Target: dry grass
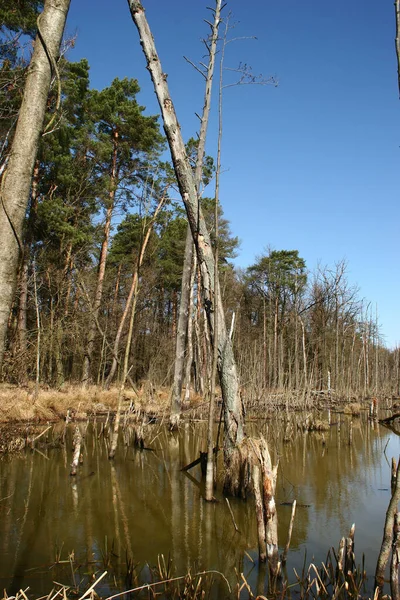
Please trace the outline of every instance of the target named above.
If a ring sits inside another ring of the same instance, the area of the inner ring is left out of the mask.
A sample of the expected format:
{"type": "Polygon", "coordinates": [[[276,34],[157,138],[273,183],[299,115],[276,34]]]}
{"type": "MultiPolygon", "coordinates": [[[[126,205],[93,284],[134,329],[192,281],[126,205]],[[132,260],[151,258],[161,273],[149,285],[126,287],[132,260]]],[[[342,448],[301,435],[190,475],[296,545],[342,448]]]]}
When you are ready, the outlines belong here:
{"type": "MultiPolygon", "coordinates": [[[[41,388],[36,399],[33,386],[19,387],[0,383],[0,405],[2,409],[0,415],[0,423],[54,421],[65,418],[68,410],[73,411],[76,418],[86,418],[90,415],[116,410],[118,403],[119,389],[116,387],[106,390],[96,386],[91,386],[84,388],[80,386],[66,385],[61,391],[48,388],[41,388]]],[[[169,409],[169,392],[163,389],[159,390],[151,389],[144,385],[136,392],[128,389],[123,392],[123,408],[128,408],[133,403],[135,407],[155,414],[161,414],[169,409]]]]}
{"type": "Polygon", "coordinates": [[[353,417],[357,417],[360,416],[362,408],[361,404],[358,402],[353,402],[345,406],[343,410],[344,414],[349,414],[353,416],[353,417]]]}

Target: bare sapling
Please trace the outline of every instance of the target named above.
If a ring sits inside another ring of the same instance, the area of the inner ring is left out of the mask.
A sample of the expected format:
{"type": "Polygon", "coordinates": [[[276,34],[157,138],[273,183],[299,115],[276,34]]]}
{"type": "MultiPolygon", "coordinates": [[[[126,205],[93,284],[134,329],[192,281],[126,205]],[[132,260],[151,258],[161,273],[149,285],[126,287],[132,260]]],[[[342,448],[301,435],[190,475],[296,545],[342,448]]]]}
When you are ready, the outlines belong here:
{"type": "Polygon", "coordinates": [[[289,525],[287,541],[283,552],[281,558],[282,565],[286,565],[287,555],[290,547],[291,539],[293,528],[294,521],[296,510],[296,500],[294,500],[292,504],[291,516],[289,525]]]}
{"type": "Polygon", "coordinates": [[[176,115],[167,84],[167,76],[163,72],[152,35],[141,2],[134,0],[128,0],[132,18],[139,32],[142,48],[146,57],[148,69],[152,79],[162,115],[164,126],[181,195],[184,203],[196,248],[202,280],[202,290],[212,338],[214,340],[214,319],[210,318],[214,311],[218,311],[218,369],[224,405],[224,419],[225,431],[224,448],[225,470],[225,489],[230,493],[237,494],[240,487],[240,471],[241,464],[240,445],[244,438],[244,424],[239,393],[239,384],[237,370],[231,342],[227,330],[222,302],[215,289],[214,282],[215,263],[209,235],[201,209],[198,204],[198,195],[190,164],[186,152],[176,115]]]}

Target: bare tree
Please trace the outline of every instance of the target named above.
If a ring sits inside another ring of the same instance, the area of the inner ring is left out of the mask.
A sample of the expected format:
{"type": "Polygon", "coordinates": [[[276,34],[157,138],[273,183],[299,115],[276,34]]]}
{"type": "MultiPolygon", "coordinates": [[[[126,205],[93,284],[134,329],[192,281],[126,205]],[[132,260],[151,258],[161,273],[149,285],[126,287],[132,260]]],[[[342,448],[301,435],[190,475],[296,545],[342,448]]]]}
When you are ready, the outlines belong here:
{"type": "MultiPolygon", "coordinates": [[[[26,81],[23,99],[7,166],[1,181],[0,194],[1,199],[0,216],[0,368],[3,359],[8,318],[14,295],[19,254],[22,249],[21,240],[23,223],[29,198],[33,170],[46,110],[48,92],[53,74],[59,80],[56,62],[68,12],[70,0],[46,0],[43,11],[38,20],[38,33],[26,81]]],[[[47,127],[48,132],[51,127],[50,122],[47,127]]]]}
{"type": "Polygon", "coordinates": [[[203,296],[212,338],[214,340],[214,323],[212,317],[213,311],[218,310],[218,368],[224,404],[225,439],[224,443],[225,473],[225,489],[232,493],[237,493],[240,486],[239,470],[242,462],[239,447],[244,437],[244,426],[240,400],[238,375],[231,342],[226,327],[224,312],[220,296],[214,286],[214,259],[210,238],[198,200],[197,190],[172,101],[169,92],[166,75],[162,70],[152,34],[141,2],[136,0],[128,0],[132,18],[139,32],[142,48],[146,57],[148,69],[152,79],[164,122],[164,126],[182,199],[184,203],[196,248],[202,278],[203,296]]]}
{"type": "MultiPolygon", "coordinates": [[[[193,259],[193,242],[191,229],[188,225],[185,247],[185,254],[182,279],[180,308],[178,322],[173,386],[171,408],[171,418],[170,423],[171,429],[176,429],[180,416],[186,342],[188,338],[188,326],[190,311],[191,288],[190,284],[192,271],[194,270],[193,259]]],[[[216,0],[216,6],[213,10],[214,18],[213,23],[209,23],[211,30],[210,40],[205,42],[209,58],[206,72],[195,67],[204,76],[206,81],[203,111],[201,121],[195,169],[195,181],[198,197],[200,193],[206,137],[210,111],[212,84],[214,69],[222,4],[222,0],[216,0]]]]}

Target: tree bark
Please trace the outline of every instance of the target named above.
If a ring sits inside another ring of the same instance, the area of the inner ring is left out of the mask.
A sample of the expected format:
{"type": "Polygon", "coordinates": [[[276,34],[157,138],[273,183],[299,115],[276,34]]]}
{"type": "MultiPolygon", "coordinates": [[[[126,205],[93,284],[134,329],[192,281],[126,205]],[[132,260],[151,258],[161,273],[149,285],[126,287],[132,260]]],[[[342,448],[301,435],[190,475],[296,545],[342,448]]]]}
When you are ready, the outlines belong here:
{"type": "MultiPolygon", "coordinates": [[[[192,232],[189,223],[187,232],[181,289],[181,298],[179,312],[174,371],[174,377],[172,394],[170,428],[176,429],[180,419],[185,353],[191,304],[190,306],[191,291],[190,286],[194,244],[193,243],[192,232]]],[[[210,111],[212,84],[214,69],[222,4],[222,0],[216,0],[216,5],[209,49],[209,61],[207,71],[204,101],[196,160],[195,175],[195,183],[199,203],[200,188],[201,186],[206,137],[210,111]]]]}
{"type": "Polygon", "coordinates": [[[48,93],[56,58],[58,54],[70,3],[70,0],[46,0],[43,11],[39,18],[40,33],[36,38],[34,50],[26,81],[24,93],[8,164],[2,179],[0,191],[1,198],[0,215],[0,369],[4,352],[8,318],[14,295],[19,253],[21,249],[22,228],[28,202],[33,170],[46,110],[48,93]]]}
{"type": "Polygon", "coordinates": [[[198,205],[198,195],[172,101],[169,92],[166,75],[162,70],[152,35],[141,2],[136,0],[128,0],[132,18],[139,32],[142,47],[147,60],[147,67],[151,75],[163,118],[165,130],[182,199],[184,203],[196,248],[202,279],[203,297],[212,336],[214,340],[212,312],[218,310],[218,368],[224,404],[224,417],[225,433],[224,452],[226,477],[225,482],[225,489],[232,493],[238,493],[240,482],[238,472],[241,464],[238,446],[244,438],[244,427],[239,394],[239,385],[235,359],[231,342],[227,330],[221,298],[214,288],[214,259],[210,238],[201,209],[198,205]]]}

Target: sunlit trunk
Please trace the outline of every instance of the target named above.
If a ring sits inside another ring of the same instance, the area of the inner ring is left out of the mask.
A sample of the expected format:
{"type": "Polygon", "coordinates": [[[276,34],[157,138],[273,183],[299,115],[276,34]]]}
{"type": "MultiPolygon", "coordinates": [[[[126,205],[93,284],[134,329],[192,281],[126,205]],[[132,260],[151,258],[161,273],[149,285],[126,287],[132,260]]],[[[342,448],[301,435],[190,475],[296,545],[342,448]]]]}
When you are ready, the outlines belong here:
{"type": "Polygon", "coordinates": [[[8,319],[12,304],[15,290],[19,255],[22,248],[22,230],[28,203],[34,165],[47,107],[47,99],[52,75],[54,71],[68,11],[71,0],[46,0],[43,11],[38,20],[41,34],[36,37],[33,54],[28,71],[23,98],[7,167],[1,180],[0,231],[0,371],[2,366],[8,319]],[[42,46],[45,41],[46,49],[42,46]]]}

